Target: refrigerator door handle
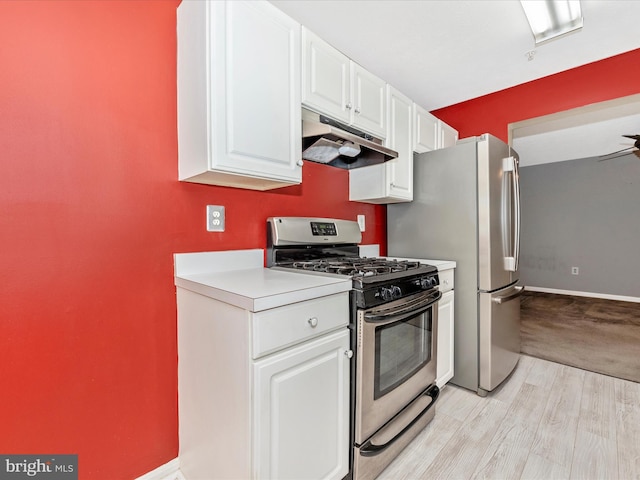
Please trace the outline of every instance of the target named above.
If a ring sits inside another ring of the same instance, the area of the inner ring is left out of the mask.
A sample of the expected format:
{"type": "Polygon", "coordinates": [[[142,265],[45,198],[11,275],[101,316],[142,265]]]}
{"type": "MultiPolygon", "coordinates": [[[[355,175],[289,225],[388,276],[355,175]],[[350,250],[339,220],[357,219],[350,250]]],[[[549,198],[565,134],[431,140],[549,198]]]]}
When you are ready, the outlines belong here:
{"type": "Polygon", "coordinates": [[[515,271],[519,270],[520,244],[521,214],[520,205],[519,171],[518,158],[512,157],[514,158],[513,163],[514,167],[513,176],[513,180],[515,200],[515,223],[514,227],[515,251],[515,271]]]}
{"type": "Polygon", "coordinates": [[[508,271],[517,271],[518,267],[519,241],[519,190],[517,174],[517,160],[512,156],[503,159],[503,172],[511,175],[511,190],[509,198],[504,200],[509,202],[509,212],[514,218],[514,222],[509,222],[511,226],[511,230],[508,236],[509,249],[508,250],[508,256],[504,256],[504,268],[508,271]],[[514,207],[515,213],[512,213],[511,206],[514,207]]]}
{"type": "Polygon", "coordinates": [[[515,299],[522,295],[524,288],[525,287],[520,286],[516,286],[515,285],[514,290],[511,294],[503,296],[497,296],[493,298],[492,299],[493,302],[497,304],[501,304],[515,299]]]}

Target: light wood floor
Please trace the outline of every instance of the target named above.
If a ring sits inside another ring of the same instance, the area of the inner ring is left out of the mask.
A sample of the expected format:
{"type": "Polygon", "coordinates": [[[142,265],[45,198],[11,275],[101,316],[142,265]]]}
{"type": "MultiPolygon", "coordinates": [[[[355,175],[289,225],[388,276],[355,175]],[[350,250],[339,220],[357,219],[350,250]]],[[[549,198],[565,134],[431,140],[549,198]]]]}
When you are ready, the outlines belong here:
{"type": "Polygon", "coordinates": [[[502,480],[529,479],[625,480],[640,479],[640,384],[603,375],[523,355],[516,369],[506,383],[483,398],[470,391],[448,384],[441,392],[434,419],[378,478],[382,480],[418,479],[439,480],[489,479],[502,480]]]}

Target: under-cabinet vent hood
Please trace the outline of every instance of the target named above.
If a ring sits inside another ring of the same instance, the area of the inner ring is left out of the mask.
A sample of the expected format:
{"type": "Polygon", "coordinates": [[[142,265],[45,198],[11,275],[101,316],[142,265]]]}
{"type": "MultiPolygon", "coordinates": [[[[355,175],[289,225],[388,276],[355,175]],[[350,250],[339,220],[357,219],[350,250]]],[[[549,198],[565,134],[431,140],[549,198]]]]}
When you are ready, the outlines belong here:
{"type": "Polygon", "coordinates": [[[383,146],[381,140],[324,116],[303,108],[302,113],[303,150],[302,157],[306,160],[327,164],[339,168],[350,169],[382,163],[398,157],[397,152],[383,146]]]}

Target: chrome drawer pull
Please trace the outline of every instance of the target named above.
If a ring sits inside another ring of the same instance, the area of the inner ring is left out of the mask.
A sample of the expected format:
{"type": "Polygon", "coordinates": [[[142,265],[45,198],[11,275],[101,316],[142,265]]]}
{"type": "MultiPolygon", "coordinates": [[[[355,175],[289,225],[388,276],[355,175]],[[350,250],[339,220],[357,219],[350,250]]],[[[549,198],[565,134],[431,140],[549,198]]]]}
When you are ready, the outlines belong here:
{"type": "Polygon", "coordinates": [[[308,323],[312,328],[316,328],[318,321],[317,317],[313,317],[308,319],[308,323]]]}

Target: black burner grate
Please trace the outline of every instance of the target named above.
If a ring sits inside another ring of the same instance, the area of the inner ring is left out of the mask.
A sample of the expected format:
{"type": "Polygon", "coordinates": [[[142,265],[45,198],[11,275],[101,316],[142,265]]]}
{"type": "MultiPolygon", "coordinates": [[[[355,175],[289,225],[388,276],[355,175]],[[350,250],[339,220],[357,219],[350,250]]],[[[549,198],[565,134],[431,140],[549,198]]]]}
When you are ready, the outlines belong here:
{"type": "Polygon", "coordinates": [[[292,268],[306,270],[354,276],[358,275],[367,277],[407,271],[419,268],[421,263],[415,261],[397,260],[391,260],[378,258],[354,257],[352,258],[346,257],[297,261],[287,265],[292,268]]]}

